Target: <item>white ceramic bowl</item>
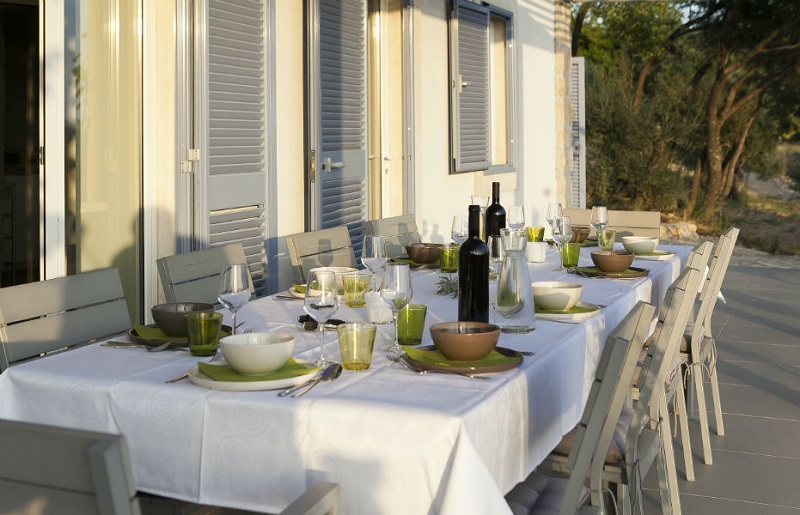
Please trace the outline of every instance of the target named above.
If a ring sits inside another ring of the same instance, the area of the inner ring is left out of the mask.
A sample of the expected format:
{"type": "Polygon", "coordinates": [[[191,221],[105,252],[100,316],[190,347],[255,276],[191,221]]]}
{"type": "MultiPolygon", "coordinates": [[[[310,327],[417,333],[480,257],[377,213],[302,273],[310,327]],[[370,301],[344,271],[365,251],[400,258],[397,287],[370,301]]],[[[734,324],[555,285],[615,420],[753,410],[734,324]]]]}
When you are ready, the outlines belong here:
{"type": "Polygon", "coordinates": [[[532,282],[532,287],[534,299],[534,303],[537,308],[549,311],[565,311],[570,309],[576,305],[582,294],[582,285],[578,283],[563,282],[557,281],[532,282]]]}
{"type": "Polygon", "coordinates": [[[283,366],[292,355],[295,342],[293,335],[289,333],[271,332],[238,334],[225,337],[220,340],[220,346],[225,360],[234,370],[244,375],[261,375],[276,371],[283,366]]]}
{"type": "Polygon", "coordinates": [[[343,294],[344,290],[342,275],[348,273],[357,272],[358,270],[357,268],[349,267],[317,267],[309,270],[309,272],[316,271],[330,271],[334,272],[337,284],[337,288],[340,293],[343,294]]]}
{"type": "Polygon", "coordinates": [[[660,239],[654,237],[634,236],[622,236],[622,242],[625,249],[635,254],[648,254],[654,251],[660,239]]]}

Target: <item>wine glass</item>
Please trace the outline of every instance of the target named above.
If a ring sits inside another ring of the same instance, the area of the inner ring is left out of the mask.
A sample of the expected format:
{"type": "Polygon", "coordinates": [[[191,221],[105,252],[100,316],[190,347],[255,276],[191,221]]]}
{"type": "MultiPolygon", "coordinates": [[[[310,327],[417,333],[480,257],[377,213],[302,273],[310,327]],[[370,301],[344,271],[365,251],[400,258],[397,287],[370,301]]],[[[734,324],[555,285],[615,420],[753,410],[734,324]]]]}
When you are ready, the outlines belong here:
{"type": "Polygon", "coordinates": [[[464,215],[455,215],[453,219],[451,231],[451,236],[453,240],[460,246],[468,237],[468,217],[464,215]]]}
{"type": "Polygon", "coordinates": [[[546,220],[552,231],[555,220],[563,216],[562,207],[560,203],[556,202],[550,202],[547,207],[546,220]]]}
{"type": "Polygon", "coordinates": [[[320,334],[320,352],[315,364],[320,367],[324,367],[330,362],[325,358],[324,347],[324,323],[339,309],[338,290],[335,273],[331,271],[310,271],[307,278],[306,293],[304,300],[304,311],[317,322],[317,329],[320,334]]]}
{"type": "Polygon", "coordinates": [[[591,226],[595,229],[599,240],[600,233],[608,226],[608,217],[607,208],[603,206],[594,206],[592,208],[590,222],[591,226]]]}
{"type": "Polygon", "coordinates": [[[553,237],[557,245],[559,252],[559,266],[556,270],[561,271],[565,270],[562,263],[561,254],[563,245],[569,242],[572,238],[572,231],[570,219],[571,218],[564,216],[558,218],[554,221],[553,232],[553,237]]]}
{"type": "Polygon", "coordinates": [[[363,242],[361,260],[362,264],[373,274],[370,284],[371,288],[374,290],[375,277],[383,268],[387,261],[385,246],[385,240],[383,236],[369,235],[365,235],[363,242]]]}
{"type": "Polygon", "coordinates": [[[486,241],[485,217],[487,208],[490,204],[491,198],[489,195],[475,194],[471,196],[471,204],[480,206],[479,233],[482,239],[486,241]]]}
{"type": "Polygon", "coordinates": [[[490,235],[487,240],[487,245],[489,249],[489,265],[490,271],[499,276],[503,260],[505,256],[502,240],[500,235],[490,235]]]}
{"type": "Polygon", "coordinates": [[[231,315],[231,334],[236,334],[236,317],[237,311],[249,301],[251,294],[249,287],[249,272],[246,264],[229,264],[223,266],[222,272],[220,278],[220,283],[218,299],[222,305],[230,311],[231,315]]]}
{"type": "Polygon", "coordinates": [[[525,216],[524,207],[520,205],[512,205],[507,212],[507,218],[508,226],[513,229],[522,229],[525,225],[525,216]]]}
{"type": "Polygon", "coordinates": [[[394,341],[388,350],[391,352],[400,352],[402,348],[399,343],[398,334],[398,312],[410,302],[413,294],[410,269],[407,263],[387,262],[380,291],[381,297],[392,311],[394,326],[394,341]]]}

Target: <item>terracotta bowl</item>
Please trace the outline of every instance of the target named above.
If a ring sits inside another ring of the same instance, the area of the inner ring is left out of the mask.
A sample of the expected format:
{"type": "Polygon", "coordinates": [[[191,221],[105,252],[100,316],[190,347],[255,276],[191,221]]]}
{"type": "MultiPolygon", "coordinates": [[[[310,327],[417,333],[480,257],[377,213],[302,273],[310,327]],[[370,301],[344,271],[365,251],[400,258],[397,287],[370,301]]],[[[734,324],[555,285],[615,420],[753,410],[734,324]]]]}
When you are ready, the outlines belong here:
{"type": "Polygon", "coordinates": [[[575,306],[580,299],[582,292],[582,285],[578,283],[574,283],[557,281],[532,282],[532,288],[535,306],[546,311],[565,311],[570,309],[575,306]]]}
{"type": "Polygon", "coordinates": [[[410,243],[405,245],[406,252],[408,253],[409,258],[416,263],[425,264],[430,264],[438,261],[439,259],[438,249],[443,246],[443,244],[433,243],[410,243]]]}
{"type": "Polygon", "coordinates": [[[577,243],[581,243],[587,239],[589,235],[590,231],[590,226],[582,225],[572,225],[572,238],[569,242],[577,243]]]}
{"type": "Polygon", "coordinates": [[[487,356],[496,346],[500,333],[500,329],[497,325],[480,322],[461,322],[456,321],[433,324],[429,329],[436,348],[448,359],[459,361],[477,361],[487,356]]]}
{"type": "Polygon", "coordinates": [[[620,250],[608,251],[602,251],[599,250],[591,252],[592,260],[597,268],[606,273],[619,273],[629,268],[633,260],[634,256],[632,252],[620,250]]]}
{"type": "Polygon", "coordinates": [[[158,328],[168,335],[173,336],[187,336],[188,332],[185,315],[191,312],[214,312],[214,306],[208,303],[190,302],[180,302],[178,303],[170,303],[160,304],[152,307],[151,311],[154,321],[158,328]]]}

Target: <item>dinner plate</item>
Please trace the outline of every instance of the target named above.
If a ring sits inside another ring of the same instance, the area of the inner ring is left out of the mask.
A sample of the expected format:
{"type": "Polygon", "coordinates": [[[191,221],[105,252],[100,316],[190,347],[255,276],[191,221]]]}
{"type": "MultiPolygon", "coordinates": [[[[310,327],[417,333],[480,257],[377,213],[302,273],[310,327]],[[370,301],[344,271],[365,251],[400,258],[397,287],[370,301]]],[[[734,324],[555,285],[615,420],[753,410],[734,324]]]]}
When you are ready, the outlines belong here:
{"type": "Polygon", "coordinates": [[[649,274],[650,270],[645,268],[629,267],[626,271],[620,272],[605,272],[594,266],[590,267],[578,267],[574,269],[576,274],[586,277],[597,277],[619,279],[628,279],[645,277],[649,274]]]}
{"type": "MultiPolygon", "coordinates": [[[[300,299],[304,299],[306,295],[304,291],[302,292],[297,290],[295,284],[287,290],[290,295],[296,298],[300,299]]],[[[311,289],[311,296],[319,296],[319,290],[311,289]]],[[[339,297],[343,299],[343,292],[339,290],[339,297]]]]}
{"type": "Polygon", "coordinates": [[[439,264],[438,260],[428,264],[416,262],[410,258],[407,254],[403,254],[390,259],[394,262],[400,263],[404,263],[408,264],[410,269],[425,268],[438,268],[439,264]]]}
{"type": "MultiPolygon", "coordinates": [[[[495,373],[510,370],[519,366],[523,360],[523,355],[517,351],[498,346],[494,349],[499,353],[515,359],[507,363],[492,365],[472,365],[456,366],[458,365],[449,366],[433,364],[413,359],[407,354],[404,356],[411,361],[422,370],[443,370],[461,373],[495,373]]],[[[427,351],[436,350],[434,345],[415,347],[420,350],[427,351]]]]}
{"type": "MultiPolygon", "coordinates": [[[[311,362],[295,358],[298,363],[303,364],[309,367],[309,372],[298,376],[276,380],[258,381],[217,381],[202,373],[196,364],[189,372],[188,379],[194,384],[211,389],[226,391],[257,391],[279,389],[299,385],[308,381],[314,377],[318,372],[318,368],[311,362]]],[[[223,360],[220,364],[224,364],[223,360]]]]}
{"type": "MultiPolygon", "coordinates": [[[[131,340],[139,344],[151,346],[157,346],[166,343],[167,339],[149,339],[139,336],[135,328],[131,328],[127,333],[131,340]]],[[[188,337],[182,336],[169,337],[174,343],[170,346],[175,347],[184,347],[188,346],[188,337]]],[[[220,338],[231,334],[231,327],[227,325],[223,325],[221,329],[220,338]]],[[[155,328],[156,324],[148,324],[147,327],[151,328],[155,328]]]]}
{"type": "Polygon", "coordinates": [[[633,259],[651,260],[655,260],[660,261],[669,259],[676,254],[673,252],[660,250],[656,250],[652,252],[645,254],[635,254],[633,259]]]}
{"type": "Polygon", "coordinates": [[[593,317],[600,313],[600,306],[586,302],[578,302],[571,310],[559,311],[536,310],[535,313],[537,319],[554,320],[582,321],[593,317]]]}

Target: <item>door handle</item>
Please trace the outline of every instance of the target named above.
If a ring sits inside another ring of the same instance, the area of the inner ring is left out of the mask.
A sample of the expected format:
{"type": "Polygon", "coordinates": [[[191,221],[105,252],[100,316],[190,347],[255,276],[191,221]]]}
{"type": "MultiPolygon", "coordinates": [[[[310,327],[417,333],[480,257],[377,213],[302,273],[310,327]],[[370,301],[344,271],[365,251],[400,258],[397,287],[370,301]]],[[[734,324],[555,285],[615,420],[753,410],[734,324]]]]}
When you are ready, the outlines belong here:
{"type": "Polygon", "coordinates": [[[321,166],[322,171],[329,173],[335,169],[341,169],[346,167],[346,163],[342,162],[332,162],[331,158],[325,158],[322,163],[321,166]]]}

